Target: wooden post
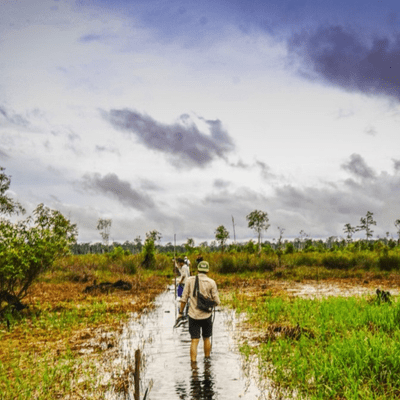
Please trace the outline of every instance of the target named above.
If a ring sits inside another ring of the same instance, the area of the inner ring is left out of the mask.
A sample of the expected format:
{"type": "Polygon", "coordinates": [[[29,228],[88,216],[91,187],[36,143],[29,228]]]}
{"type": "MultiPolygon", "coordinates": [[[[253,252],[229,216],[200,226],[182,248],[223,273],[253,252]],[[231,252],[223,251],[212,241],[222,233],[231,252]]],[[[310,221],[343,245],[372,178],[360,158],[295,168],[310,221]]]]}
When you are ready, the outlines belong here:
{"type": "Polygon", "coordinates": [[[134,400],[140,400],[140,372],[141,354],[140,349],[139,349],[135,351],[135,364],[134,383],[135,389],[134,400]]]}
{"type": "Polygon", "coordinates": [[[175,292],[175,301],[176,299],[177,294],[176,281],[176,234],[174,234],[174,278],[175,286],[174,290],[175,292]]]}

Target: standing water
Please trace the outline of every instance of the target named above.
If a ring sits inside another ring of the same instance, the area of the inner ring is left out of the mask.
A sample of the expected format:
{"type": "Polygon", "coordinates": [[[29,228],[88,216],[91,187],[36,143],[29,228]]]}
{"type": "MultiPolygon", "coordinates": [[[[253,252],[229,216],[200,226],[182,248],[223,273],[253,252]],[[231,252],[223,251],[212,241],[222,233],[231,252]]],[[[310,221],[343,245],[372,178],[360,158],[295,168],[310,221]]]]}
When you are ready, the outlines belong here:
{"type": "MultiPolygon", "coordinates": [[[[142,354],[142,364],[140,382],[140,399],[153,400],[161,399],[222,400],[242,399],[247,400],[266,399],[264,391],[258,388],[255,381],[251,376],[249,367],[237,350],[235,337],[237,318],[233,311],[221,311],[215,313],[212,342],[212,350],[210,359],[204,359],[203,340],[199,342],[197,361],[196,365],[191,365],[190,356],[190,336],[187,323],[177,328],[173,328],[177,314],[177,308],[178,304],[174,297],[174,290],[172,286],[168,291],[158,296],[155,302],[156,307],[153,311],[143,314],[140,319],[130,321],[126,326],[121,337],[121,357],[118,361],[125,370],[134,365],[135,350],[140,349],[142,354]]],[[[134,399],[132,384],[129,391],[122,396],[118,396],[114,392],[108,394],[107,398],[119,398],[134,399]]]]}

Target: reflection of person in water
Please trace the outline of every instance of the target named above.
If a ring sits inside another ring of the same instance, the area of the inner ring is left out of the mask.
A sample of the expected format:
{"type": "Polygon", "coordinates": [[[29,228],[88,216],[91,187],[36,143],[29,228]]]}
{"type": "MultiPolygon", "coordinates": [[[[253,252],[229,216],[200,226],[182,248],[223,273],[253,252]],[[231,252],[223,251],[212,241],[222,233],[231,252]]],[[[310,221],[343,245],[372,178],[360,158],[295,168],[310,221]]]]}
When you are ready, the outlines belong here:
{"type": "Polygon", "coordinates": [[[209,400],[214,399],[216,394],[214,391],[214,387],[215,385],[212,378],[211,363],[209,359],[204,359],[204,374],[202,377],[199,373],[199,369],[196,362],[192,362],[192,375],[190,385],[190,399],[195,400],[209,400]]]}

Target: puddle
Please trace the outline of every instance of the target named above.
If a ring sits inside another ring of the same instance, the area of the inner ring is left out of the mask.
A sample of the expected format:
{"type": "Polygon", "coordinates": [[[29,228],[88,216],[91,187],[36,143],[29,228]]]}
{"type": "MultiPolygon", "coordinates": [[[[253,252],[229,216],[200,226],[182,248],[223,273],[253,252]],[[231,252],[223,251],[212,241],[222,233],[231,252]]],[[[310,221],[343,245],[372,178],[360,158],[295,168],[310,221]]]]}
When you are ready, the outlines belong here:
{"type": "MultiPolygon", "coordinates": [[[[143,400],[147,390],[146,400],[169,399],[189,399],[193,400],[208,399],[227,399],[260,400],[271,398],[271,393],[266,393],[265,382],[257,382],[258,374],[254,367],[254,363],[246,363],[243,356],[238,352],[237,343],[239,336],[238,326],[241,319],[231,310],[224,310],[215,313],[215,317],[212,341],[212,351],[210,359],[205,359],[201,339],[199,344],[197,360],[197,366],[192,368],[189,355],[190,347],[190,337],[187,324],[177,328],[173,328],[176,317],[176,303],[174,297],[173,286],[170,290],[158,296],[155,301],[156,308],[150,312],[144,314],[138,319],[132,319],[125,327],[120,340],[120,352],[121,356],[114,361],[114,371],[125,371],[127,379],[130,371],[135,364],[135,351],[140,348],[142,355],[142,364],[140,380],[140,399],[143,400]]],[[[117,394],[113,391],[107,393],[106,398],[111,399],[134,399],[133,379],[129,379],[131,384],[128,393],[117,394]]]]}
{"type": "MultiPolygon", "coordinates": [[[[285,290],[293,296],[305,298],[324,298],[332,296],[340,296],[345,297],[356,296],[375,295],[377,288],[373,288],[341,283],[342,284],[321,282],[322,283],[308,283],[310,284],[303,283],[295,284],[285,290]]],[[[391,295],[398,295],[400,291],[396,288],[389,287],[391,288],[382,288],[385,290],[390,290],[391,295]]]]}

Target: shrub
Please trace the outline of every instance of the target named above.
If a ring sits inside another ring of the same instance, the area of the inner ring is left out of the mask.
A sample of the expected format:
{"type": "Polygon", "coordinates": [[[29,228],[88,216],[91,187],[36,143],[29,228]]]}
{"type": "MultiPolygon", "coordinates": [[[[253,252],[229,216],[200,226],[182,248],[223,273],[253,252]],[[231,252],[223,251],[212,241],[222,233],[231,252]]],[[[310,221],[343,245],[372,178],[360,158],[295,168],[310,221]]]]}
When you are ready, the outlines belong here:
{"type": "Polygon", "coordinates": [[[324,266],[329,269],[349,269],[353,267],[355,265],[354,258],[347,257],[343,255],[337,254],[330,254],[323,257],[322,262],[323,266],[324,266]]]}
{"type": "Polygon", "coordinates": [[[238,270],[237,266],[235,262],[235,258],[233,257],[223,257],[220,262],[219,268],[219,272],[223,274],[234,273],[238,272],[238,270]]]}
{"type": "Polygon", "coordinates": [[[295,252],[295,248],[293,244],[294,243],[288,242],[286,245],[285,254],[293,254],[295,252]]]}
{"type": "Polygon", "coordinates": [[[129,257],[125,257],[121,262],[121,264],[123,268],[125,273],[130,274],[136,274],[138,267],[138,261],[136,257],[132,256],[127,256],[129,257]]]}
{"type": "Polygon", "coordinates": [[[22,298],[26,296],[28,290],[39,274],[49,269],[56,258],[69,253],[69,246],[75,242],[77,233],[76,225],[71,224],[59,211],[52,210],[41,204],[34,210],[34,218],[30,217],[15,224],[5,219],[0,219],[0,307],[3,300],[10,304],[19,303],[22,298]]]}
{"type": "Polygon", "coordinates": [[[312,253],[307,253],[303,254],[299,254],[294,260],[294,264],[297,266],[305,266],[303,265],[309,266],[318,265],[319,263],[319,259],[312,253]]]}
{"type": "Polygon", "coordinates": [[[258,269],[261,271],[273,271],[277,266],[277,264],[275,260],[267,258],[263,258],[259,261],[258,265],[258,269]]]}
{"type": "Polygon", "coordinates": [[[381,270],[389,271],[392,270],[398,270],[400,266],[400,257],[397,255],[384,255],[378,258],[378,265],[381,270]]]}

